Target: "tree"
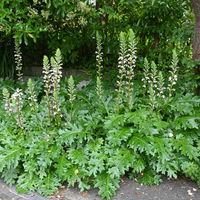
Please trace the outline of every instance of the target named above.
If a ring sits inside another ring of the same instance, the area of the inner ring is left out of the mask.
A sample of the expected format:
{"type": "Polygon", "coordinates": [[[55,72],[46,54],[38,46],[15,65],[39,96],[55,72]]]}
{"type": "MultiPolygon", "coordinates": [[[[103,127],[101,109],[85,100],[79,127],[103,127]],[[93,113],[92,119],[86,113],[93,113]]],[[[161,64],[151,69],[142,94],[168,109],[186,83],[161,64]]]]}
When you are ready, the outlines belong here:
{"type": "MultiPolygon", "coordinates": [[[[195,26],[193,40],[193,60],[199,63],[197,67],[197,75],[200,75],[200,1],[198,0],[191,0],[192,6],[193,11],[195,15],[195,26]]],[[[199,95],[200,93],[200,87],[199,85],[197,92],[199,95]]]]}

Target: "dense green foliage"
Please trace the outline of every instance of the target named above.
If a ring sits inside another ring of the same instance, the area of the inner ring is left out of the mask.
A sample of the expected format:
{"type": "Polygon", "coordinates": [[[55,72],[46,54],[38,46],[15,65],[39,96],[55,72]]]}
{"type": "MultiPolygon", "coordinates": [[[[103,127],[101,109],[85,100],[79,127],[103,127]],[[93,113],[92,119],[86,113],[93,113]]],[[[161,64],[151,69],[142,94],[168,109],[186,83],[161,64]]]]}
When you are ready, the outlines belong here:
{"type": "Polygon", "coordinates": [[[200,185],[200,167],[199,163],[200,155],[200,98],[195,96],[191,93],[186,92],[186,88],[177,87],[180,83],[178,72],[178,58],[174,49],[169,67],[170,71],[164,76],[159,72],[155,63],[150,63],[145,59],[142,82],[136,79],[142,75],[135,74],[136,50],[136,38],[132,30],[120,34],[120,49],[118,63],[118,80],[115,86],[116,90],[103,88],[105,84],[102,74],[102,48],[101,37],[97,34],[98,39],[96,55],[98,71],[97,80],[92,80],[85,88],[75,87],[78,83],[73,77],[61,79],[61,72],[62,64],[60,50],[57,50],[55,56],[50,58],[45,56],[43,62],[43,80],[30,80],[26,83],[21,81],[16,84],[8,81],[1,81],[3,95],[1,103],[0,114],[0,176],[9,184],[17,183],[18,192],[26,192],[30,190],[37,190],[44,195],[50,195],[66,181],[68,186],[78,185],[79,189],[83,191],[94,187],[99,189],[99,193],[103,198],[110,199],[119,187],[121,176],[128,175],[141,183],[149,185],[161,183],[163,175],[174,179],[183,174],[196,181],[200,185]]]}
{"type": "MultiPolygon", "coordinates": [[[[51,55],[58,47],[61,49],[66,67],[74,67],[94,69],[94,58],[93,54],[95,47],[95,34],[97,30],[102,34],[104,43],[104,54],[106,55],[104,61],[105,71],[116,65],[116,56],[118,52],[118,36],[121,31],[126,31],[130,28],[134,29],[138,42],[138,53],[143,57],[147,56],[153,60],[158,61],[160,68],[167,70],[168,63],[172,49],[176,48],[179,54],[183,71],[190,71],[193,66],[189,60],[191,53],[191,39],[193,28],[193,15],[192,15],[189,1],[185,0],[153,0],[139,0],[135,1],[131,0],[98,0],[96,6],[90,5],[87,0],[83,1],[67,0],[2,0],[0,3],[0,26],[1,42],[0,40],[1,56],[5,59],[1,59],[0,66],[0,71],[2,76],[12,76],[13,72],[13,61],[11,57],[14,44],[13,38],[17,38],[21,42],[24,59],[24,64],[27,68],[31,62],[34,65],[40,65],[43,54],[51,55]]],[[[142,59],[138,59],[138,66],[141,67],[142,59]]]]}

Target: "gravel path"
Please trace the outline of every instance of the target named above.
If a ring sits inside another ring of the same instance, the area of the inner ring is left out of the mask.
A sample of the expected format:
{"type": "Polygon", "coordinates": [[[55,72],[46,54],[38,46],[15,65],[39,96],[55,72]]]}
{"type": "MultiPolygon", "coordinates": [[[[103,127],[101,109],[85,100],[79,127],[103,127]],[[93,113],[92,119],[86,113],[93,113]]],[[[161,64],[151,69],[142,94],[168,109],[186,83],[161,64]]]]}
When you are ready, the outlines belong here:
{"type": "MultiPolygon", "coordinates": [[[[116,196],[114,196],[112,200],[200,200],[200,190],[195,183],[189,180],[183,178],[178,180],[164,180],[164,182],[158,186],[154,186],[150,187],[141,185],[133,181],[126,179],[122,180],[121,187],[117,192],[116,196]]],[[[37,193],[31,192],[28,194],[19,194],[15,191],[15,187],[9,187],[0,180],[0,200],[58,200],[102,200],[98,195],[98,190],[94,189],[83,193],[81,193],[75,188],[64,188],[59,190],[55,196],[51,196],[47,198],[39,196],[37,193]]]]}

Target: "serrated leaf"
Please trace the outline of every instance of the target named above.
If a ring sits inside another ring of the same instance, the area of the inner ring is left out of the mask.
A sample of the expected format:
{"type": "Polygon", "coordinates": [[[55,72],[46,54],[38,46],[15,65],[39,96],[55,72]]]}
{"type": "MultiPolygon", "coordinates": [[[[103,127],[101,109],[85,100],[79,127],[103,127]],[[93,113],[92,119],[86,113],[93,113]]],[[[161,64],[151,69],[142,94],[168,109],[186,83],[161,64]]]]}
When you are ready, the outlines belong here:
{"type": "Polygon", "coordinates": [[[99,195],[103,196],[102,197],[107,199],[110,200],[112,196],[116,193],[116,191],[119,187],[119,179],[114,179],[110,177],[110,175],[105,172],[103,173],[98,175],[95,180],[95,187],[99,188],[99,195]]]}
{"type": "Polygon", "coordinates": [[[175,139],[173,142],[175,148],[179,151],[181,151],[182,155],[188,156],[190,160],[191,159],[198,160],[200,155],[200,151],[195,147],[193,145],[192,141],[191,141],[187,139],[182,138],[180,139],[175,139]]]}
{"type": "Polygon", "coordinates": [[[139,150],[141,153],[145,151],[148,152],[149,152],[150,148],[150,141],[151,141],[150,137],[144,137],[139,134],[134,134],[136,135],[132,136],[128,143],[128,146],[135,150],[135,151],[139,150]]]}
{"type": "Polygon", "coordinates": [[[118,178],[123,175],[124,175],[126,171],[128,171],[130,167],[132,167],[133,164],[135,160],[135,157],[132,151],[127,149],[118,149],[120,150],[115,150],[117,151],[113,154],[115,155],[111,155],[107,162],[107,165],[109,168],[108,172],[112,178],[118,178]],[[112,175],[113,170],[115,173],[113,174],[112,175]],[[118,171],[119,173],[118,175],[117,173],[118,171]]]}
{"type": "Polygon", "coordinates": [[[30,190],[34,190],[36,186],[37,181],[40,180],[39,178],[37,179],[38,178],[31,173],[24,173],[18,177],[17,184],[17,192],[22,193],[26,193],[30,190]]]}
{"type": "Polygon", "coordinates": [[[133,171],[133,172],[140,173],[145,169],[146,164],[144,159],[140,156],[136,157],[136,158],[132,165],[133,171]]]}
{"type": "Polygon", "coordinates": [[[10,186],[14,184],[15,183],[17,178],[18,178],[19,171],[20,170],[14,167],[10,167],[12,168],[8,168],[4,169],[4,170],[1,176],[7,185],[8,184],[10,186]]]}
{"type": "Polygon", "coordinates": [[[17,167],[18,163],[20,159],[20,157],[22,153],[22,149],[18,147],[10,149],[2,149],[0,153],[0,171],[1,173],[6,166],[6,168],[17,167]]]}
{"type": "Polygon", "coordinates": [[[180,117],[174,120],[173,124],[175,128],[175,129],[179,130],[182,129],[186,130],[187,129],[198,129],[200,125],[200,116],[192,115],[194,116],[188,116],[180,117]]]}
{"type": "Polygon", "coordinates": [[[155,171],[151,170],[147,170],[149,171],[145,171],[142,176],[138,177],[137,179],[139,183],[150,186],[155,185],[157,185],[162,182],[162,180],[160,176],[161,175],[158,175],[155,171]]]}
{"type": "Polygon", "coordinates": [[[88,161],[87,155],[86,154],[84,150],[82,149],[70,149],[68,152],[68,156],[74,164],[75,164],[79,165],[83,167],[88,161]]]}
{"type": "Polygon", "coordinates": [[[184,161],[181,165],[181,167],[183,171],[186,176],[192,178],[193,180],[197,180],[196,179],[200,174],[200,168],[198,164],[194,162],[190,161],[192,162],[188,161],[184,161]]]}
{"type": "Polygon", "coordinates": [[[130,113],[126,113],[125,116],[126,120],[127,118],[127,123],[142,124],[144,120],[145,121],[146,120],[149,114],[149,111],[147,110],[142,109],[144,110],[138,110],[134,112],[130,113]]]}
{"type": "Polygon", "coordinates": [[[154,137],[153,139],[152,137],[151,153],[153,155],[157,154],[160,160],[161,159],[164,163],[164,161],[169,160],[170,160],[171,154],[169,146],[167,145],[168,143],[167,139],[160,138],[156,137],[154,137]]]}
{"type": "Polygon", "coordinates": [[[110,144],[117,145],[119,145],[123,142],[121,141],[126,141],[132,134],[132,128],[128,127],[122,127],[124,128],[116,129],[112,130],[108,132],[108,140],[110,144]]]}
{"type": "Polygon", "coordinates": [[[91,133],[85,131],[80,128],[77,127],[72,130],[66,129],[64,130],[60,130],[59,133],[60,137],[59,140],[60,142],[65,144],[68,145],[72,145],[72,143],[83,143],[84,140],[92,138],[91,137],[91,133]]]}
{"type": "Polygon", "coordinates": [[[114,115],[116,116],[111,116],[105,121],[104,128],[107,129],[117,128],[124,125],[126,119],[125,119],[124,115],[114,115]]]}
{"type": "Polygon", "coordinates": [[[66,176],[63,176],[66,174],[67,170],[71,165],[70,161],[66,158],[66,155],[63,155],[59,157],[54,161],[56,162],[55,166],[56,170],[55,172],[60,179],[62,179],[66,176]]]}
{"type": "Polygon", "coordinates": [[[38,180],[37,185],[39,193],[44,195],[45,196],[51,195],[52,194],[56,191],[59,186],[61,186],[60,181],[57,177],[52,175],[52,174],[49,173],[44,179],[38,180]]]}
{"type": "Polygon", "coordinates": [[[115,167],[112,167],[108,169],[108,173],[109,173],[111,178],[120,178],[121,173],[120,172],[119,167],[113,166],[115,167]]]}

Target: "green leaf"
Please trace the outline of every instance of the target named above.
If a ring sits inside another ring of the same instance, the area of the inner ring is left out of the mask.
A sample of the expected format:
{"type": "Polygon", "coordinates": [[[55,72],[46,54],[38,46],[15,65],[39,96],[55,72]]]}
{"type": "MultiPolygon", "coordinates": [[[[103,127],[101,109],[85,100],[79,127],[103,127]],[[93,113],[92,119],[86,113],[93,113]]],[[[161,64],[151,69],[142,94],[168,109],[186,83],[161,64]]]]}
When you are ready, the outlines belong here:
{"type": "Polygon", "coordinates": [[[145,137],[137,133],[138,134],[136,134],[132,137],[131,138],[128,143],[128,146],[135,150],[135,151],[139,150],[140,153],[141,151],[141,153],[146,151],[148,153],[150,150],[150,144],[151,138],[149,137],[145,137]]]}
{"type": "Polygon", "coordinates": [[[112,196],[116,193],[116,191],[119,187],[119,181],[121,180],[114,178],[116,179],[111,178],[110,175],[105,172],[100,174],[96,177],[95,182],[95,187],[99,188],[99,195],[103,196],[102,197],[107,199],[110,200],[112,196]]]}
{"type": "Polygon", "coordinates": [[[38,180],[37,185],[37,186],[39,193],[43,194],[45,196],[51,195],[56,191],[59,186],[61,186],[60,181],[57,177],[49,173],[44,179],[38,180]]]}
{"type": "Polygon", "coordinates": [[[42,180],[38,178],[31,173],[24,173],[18,177],[17,184],[17,192],[22,193],[26,193],[31,190],[33,190],[31,191],[35,190],[36,184],[38,180],[42,180]]]}
{"type": "Polygon", "coordinates": [[[200,152],[197,147],[195,147],[193,146],[193,142],[189,140],[184,138],[179,138],[181,139],[174,139],[173,143],[175,148],[176,148],[176,150],[181,152],[182,155],[190,157],[188,158],[190,159],[199,160],[200,152]]]}
{"type": "Polygon", "coordinates": [[[143,110],[138,110],[134,112],[130,113],[126,113],[125,116],[126,120],[127,118],[127,123],[142,124],[143,122],[144,121],[148,118],[149,114],[150,114],[148,110],[141,109],[143,110]]]}
{"type": "Polygon", "coordinates": [[[124,115],[115,115],[117,116],[112,116],[108,117],[107,121],[106,119],[104,126],[106,130],[107,129],[117,128],[124,125],[125,119],[124,115]]]}
{"type": "Polygon", "coordinates": [[[127,140],[132,134],[132,128],[128,127],[122,127],[124,128],[116,129],[112,130],[108,132],[108,140],[110,144],[116,145],[120,145],[122,142],[123,141],[127,141],[127,140]]]}
{"type": "Polygon", "coordinates": [[[5,167],[8,168],[13,168],[17,167],[19,161],[22,153],[22,149],[18,147],[10,149],[1,149],[0,152],[0,172],[2,172],[5,167]]]}
{"type": "Polygon", "coordinates": [[[132,167],[135,160],[135,156],[133,152],[133,151],[126,149],[120,149],[115,151],[114,155],[111,155],[107,162],[107,166],[109,167],[108,173],[109,173],[111,178],[118,178],[123,175],[124,175],[126,171],[128,171],[130,167],[132,167]]]}
{"type": "Polygon", "coordinates": [[[184,130],[191,129],[198,129],[200,124],[200,116],[196,115],[192,115],[194,116],[188,116],[180,117],[174,120],[173,125],[177,131],[178,130],[179,130],[183,128],[184,130]]]}
{"type": "Polygon", "coordinates": [[[197,178],[200,174],[200,166],[196,163],[192,161],[184,161],[181,165],[181,167],[183,171],[186,176],[192,178],[194,180],[198,179],[197,178]]]}
{"type": "Polygon", "coordinates": [[[78,184],[79,188],[83,191],[90,188],[89,184],[89,180],[87,171],[83,168],[77,167],[79,166],[74,165],[69,168],[64,176],[65,176],[65,180],[66,180],[69,187],[74,186],[76,182],[78,184]]]}
{"type": "Polygon", "coordinates": [[[145,159],[141,156],[137,156],[135,159],[135,160],[132,165],[133,170],[134,174],[136,171],[136,173],[140,173],[145,169],[146,165],[145,159]]]}
{"type": "Polygon", "coordinates": [[[163,161],[170,160],[171,156],[170,147],[168,144],[169,144],[168,140],[163,138],[154,137],[153,139],[152,137],[151,153],[153,155],[157,154],[158,157],[163,161]]]}
{"type": "Polygon", "coordinates": [[[63,180],[67,171],[67,170],[71,165],[70,161],[66,158],[66,155],[61,155],[63,156],[60,156],[54,161],[58,163],[55,164],[55,170],[56,168],[55,172],[59,178],[63,180]]]}
{"type": "Polygon", "coordinates": [[[12,167],[10,168],[5,168],[1,176],[7,185],[8,184],[10,186],[14,184],[15,183],[17,178],[18,178],[19,170],[18,168],[12,167]]]}
{"type": "Polygon", "coordinates": [[[60,138],[58,140],[62,143],[66,144],[67,145],[72,145],[74,143],[83,143],[84,140],[91,138],[91,134],[85,131],[81,128],[78,127],[74,125],[72,128],[72,130],[67,129],[61,130],[59,132],[60,138]]]}
{"type": "Polygon", "coordinates": [[[149,185],[147,186],[157,185],[162,182],[162,180],[160,176],[161,175],[158,175],[155,171],[151,170],[147,170],[149,171],[145,171],[142,176],[138,177],[137,179],[140,184],[149,185]]]}
{"type": "Polygon", "coordinates": [[[78,149],[80,150],[76,149],[70,149],[68,152],[68,157],[71,159],[72,163],[76,164],[83,167],[84,166],[85,166],[88,161],[88,158],[86,154],[83,149],[78,149]]]}

